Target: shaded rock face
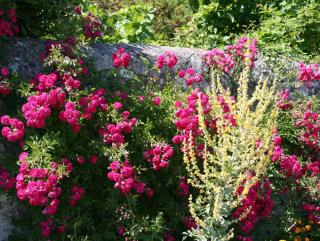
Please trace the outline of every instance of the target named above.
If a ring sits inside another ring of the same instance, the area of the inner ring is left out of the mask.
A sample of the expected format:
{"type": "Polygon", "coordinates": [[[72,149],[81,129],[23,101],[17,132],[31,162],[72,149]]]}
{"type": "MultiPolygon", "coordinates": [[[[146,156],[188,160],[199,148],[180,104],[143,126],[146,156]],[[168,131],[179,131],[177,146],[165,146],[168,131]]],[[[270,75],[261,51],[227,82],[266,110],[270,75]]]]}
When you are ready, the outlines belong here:
{"type": "Polygon", "coordinates": [[[31,78],[37,73],[41,72],[43,68],[42,67],[42,63],[40,59],[40,55],[44,49],[44,42],[38,40],[34,40],[24,39],[16,38],[18,39],[13,39],[6,43],[6,55],[4,60],[0,60],[0,64],[1,63],[7,66],[14,72],[25,78],[31,78]]]}
{"type": "MultiPolygon", "coordinates": [[[[163,83],[167,77],[163,72],[159,72],[157,69],[152,67],[156,66],[157,57],[167,51],[171,51],[175,53],[179,60],[178,64],[170,71],[172,77],[176,77],[177,73],[180,69],[190,67],[194,68],[196,73],[205,73],[207,70],[202,58],[206,51],[199,49],[183,48],[163,46],[155,46],[139,44],[95,44],[85,49],[86,53],[91,59],[97,70],[101,71],[103,78],[107,78],[109,71],[113,68],[112,63],[112,54],[120,47],[122,47],[131,54],[131,61],[127,71],[120,71],[123,77],[130,76],[129,71],[137,75],[143,77],[159,79],[159,83],[163,83]]],[[[8,54],[4,60],[0,59],[0,63],[7,65],[12,71],[27,79],[31,79],[36,74],[43,70],[42,63],[40,56],[44,51],[45,43],[42,41],[34,39],[14,38],[9,41],[7,50],[8,54]]],[[[315,84],[309,89],[302,86],[294,86],[288,83],[294,83],[297,76],[298,64],[287,60],[279,58],[279,63],[283,66],[279,74],[276,78],[282,79],[281,73],[285,73],[286,79],[281,81],[287,83],[289,88],[293,91],[298,89],[299,92],[305,95],[319,93],[320,84],[315,84]],[[287,73],[294,73],[289,79],[287,73]]],[[[262,56],[258,56],[253,71],[253,75],[256,79],[260,76],[271,79],[275,78],[275,70],[268,64],[268,60],[262,56]]],[[[201,86],[207,87],[209,82],[205,81],[201,86]]]]}
{"type": "Polygon", "coordinates": [[[114,45],[100,44],[96,44],[89,49],[89,54],[94,62],[98,70],[107,71],[112,68],[112,53],[116,51],[120,47],[124,47],[126,51],[130,52],[132,57],[133,57],[128,69],[134,72],[139,75],[144,75],[148,69],[144,62],[143,62],[142,58],[146,58],[151,65],[155,65],[158,57],[160,55],[167,51],[172,51],[178,56],[179,62],[175,69],[180,69],[187,66],[195,68],[199,72],[201,71],[202,61],[202,57],[205,51],[200,49],[180,48],[169,47],[161,46],[155,46],[135,44],[126,44],[122,45],[118,44],[114,45]]]}
{"type": "MultiPolygon", "coordinates": [[[[8,199],[6,195],[2,194],[1,196],[0,194],[0,241],[6,241],[12,229],[11,220],[14,215],[16,215],[17,211],[17,210],[16,206],[11,203],[8,199]]],[[[0,143],[0,155],[4,155],[5,149],[1,142],[0,143]]]]}
{"type": "Polygon", "coordinates": [[[10,203],[5,195],[0,195],[0,241],[4,241],[8,240],[8,236],[10,235],[12,229],[11,220],[14,214],[15,216],[16,214],[16,206],[15,206],[10,203]]]}
{"type": "MultiPolygon", "coordinates": [[[[119,47],[123,47],[130,53],[132,58],[128,70],[131,71],[140,76],[151,75],[148,71],[150,66],[155,66],[158,56],[166,51],[173,51],[179,59],[179,64],[171,71],[176,73],[179,68],[192,67],[198,72],[202,72],[202,57],[205,51],[200,49],[181,48],[177,48],[161,46],[156,46],[136,44],[94,44],[86,50],[87,55],[91,58],[97,70],[101,71],[107,75],[108,71],[113,68],[112,63],[112,55],[119,47]]],[[[39,40],[18,38],[10,40],[7,52],[9,53],[6,59],[1,62],[6,65],[14,72],[25,78],[31,78],[36,74],[42,71],[42,63],[39,57],[44,51],[44,42],[39,40]]]]}

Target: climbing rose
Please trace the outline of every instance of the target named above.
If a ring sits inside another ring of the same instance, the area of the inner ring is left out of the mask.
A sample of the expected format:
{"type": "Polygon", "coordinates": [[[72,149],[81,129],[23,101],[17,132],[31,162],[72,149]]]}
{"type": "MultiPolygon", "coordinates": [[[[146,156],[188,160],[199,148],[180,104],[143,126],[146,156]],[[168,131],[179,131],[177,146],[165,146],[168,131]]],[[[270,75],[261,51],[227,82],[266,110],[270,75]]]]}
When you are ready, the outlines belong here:
{"type": "Polygon", "coordinates": [[[117,229],[118,234],[119,236],[123,236],[125,234],[126,230],[127,229],[123,226],[119,226],[117,229]]]}
{"type": "Polygon", "coordinates": [[[174,53],[170,51],[166,51],[164,54],[159,56],[157,60],[157,66],[160,70],[161,69],[165,66],[169,67],[167,68],[172,68],[176,65],[178,61],[177,57],[174,53]]]}
{"type": "Polygon", "coordinates": [[[13,142],[22,140],[24,136],[25,132],[25,128],[23,123],[17,119],[15,118],[11,118],[8,116],[2,116],[0,120],[2,125],[4,125],[1,132],[2,134],[8,141],[13,142]]]}
{"type": "Polygon", "coordinates": [[[194,70],[193,68],[189,68],[185,70],[180,70],[179,74],[177,75],[181,78],[185,79],[187,85],[189,86],[193,84],[194,83],[198,83],[202,82],[203,78],[204,77],[200,74],[195,74],[194,70]]]}
{"type": "Polygon", "coordinates": [[[160,106],[161,102],[161,98],[157,96],[157,98],[156,96],[153,100],[153,102],[156,106],[160,106]]]}
{"type": "Polygon", "coordinates": [[[186,177],[184,176],[183,176],[180,181],[179,184],[179,189],[178,193],[180,196],[184,196],[184,197],[189,195],[190,194],[189,187],[186,181],[186,177]]]}
{"type": "Polygon", "coordinates": [[[124,105],[120,102],[115,102],[113,105],[114,108],[117,109],[117,110],[122,108],[123,106],[124,105]]]}
{"type": "Polygon", "coordinates": [[[43,91],[47,89],[51,88],[55,86],[55,82],[59,79],[58,78],[57,74],[53,73],[48,75],[41,74],[38,78],[39,82],[38,89],[41,91],[43,91]]]}
{"type": "Polygon", "coordinates": [[[304,82],[307,87],[310,87],[311,83],[311,82],[320,80],[320,68],[318,64],[311,64],[307,65],[303,63],[300,63],[299,66],[299,74],[298,79],[303,82],[304,82]]]}
{"type": "Polygon", "coordinates": [[[174,152],[172,147],[170,145],[166,144],[162,146],[155,145],[152,149],[147,150],[144,154],[144,157],[146,161],[152,164],[154,170],[157,171],[162,168],[166,168],[169,164],[169,159],[173,157],[174,152]]]}
{"type": "Polygon", "coordinates": [[[81,114],[76,108],[74,103],[69,101],[65,105],[65,111],[61,111],[59,114],[59,117],[61,121],[66,122],[71,126],[73,132],[76,133],[80,131],[81,127],[81,126],[79,123],[79,121],[81,114]]]}
{"type": "Polygon", "coordinates": [[[78,202],[83,196],[85,191],[84,188],[76,186],[72,186],[71,188],[71,192],[72,194],[69,200],[69,205],[71,206],[75,206],[78,202]]]}
{"type": "Polygon", "coordinates": [[[75,13],[79,15],[83,14],[82,13],[81,6],[76,6],[74,9],[75,13]]]}
{"type": "MultiPolygon", "coordinates": [[[[87,40],[94,39],[102,36],[101,28],[102,24],[97,17],[95,17],[90,11],[89,14],[85,17],[85,21],[84,34],[87,40]]],[[[80,15],[81,13],[81,9],[76,9],[76,13],[80,15]]]]}
{"type": "Polygon", "coordinates": [[[49,108],[48,99],[48,95],[47,93],[43,93],[38,95],[33,95],[28,98],[28,102],[26,103],[22,106],[22,110],[24,114],[24,116],[27,121],[27,126],[37,128],[43,128],[45,125],[45,119],[51,115],[51,109],[49,108]]]}
{"type": "Polygon", "coordinates": [[[7,191],[14,187],[14,186],[16,182],[16,178],[14,177],[10,177],[10,175],[8,171],[0,166],[0,188],[1,188],[5,191],[7,191]]]}
{"type": "Polygon", "coordinates": [[[1,74],[5,77],[7,77],[10,73],[9,69],[5,67],[2,67],[1,70],[1,74]]]}
{"type": "Polygon", "coordinates": [[[125,49],[120,47],[116,52],[112,54],[113,64],[114,67],[118,68],[122,67],[127,68],[130,62],[131,57],[129,53],[124,50],[125,49]]]}
{"type": "Polygon", "coordinates": [[[235,64],[233,59],[230,55],[226,53],[222,50],[218,49],[215,48],[207,52],[204,56],[204,62],[205,62],[207,66],[218,66],[223,72],[228,73],[232,70],[235,64]]]}

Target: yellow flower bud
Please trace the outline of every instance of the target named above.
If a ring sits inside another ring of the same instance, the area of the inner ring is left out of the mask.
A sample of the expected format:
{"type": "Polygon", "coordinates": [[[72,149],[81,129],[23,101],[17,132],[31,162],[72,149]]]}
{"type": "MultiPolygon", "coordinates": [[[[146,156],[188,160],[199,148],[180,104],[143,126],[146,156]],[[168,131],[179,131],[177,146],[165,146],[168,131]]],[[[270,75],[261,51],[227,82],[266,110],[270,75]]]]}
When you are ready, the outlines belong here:
{"type": "Polygon", "coordinates": [[[310,231],[312,227],[310,226],[312,225],[306,225],[305,227],[307,231],[310,231]]]}

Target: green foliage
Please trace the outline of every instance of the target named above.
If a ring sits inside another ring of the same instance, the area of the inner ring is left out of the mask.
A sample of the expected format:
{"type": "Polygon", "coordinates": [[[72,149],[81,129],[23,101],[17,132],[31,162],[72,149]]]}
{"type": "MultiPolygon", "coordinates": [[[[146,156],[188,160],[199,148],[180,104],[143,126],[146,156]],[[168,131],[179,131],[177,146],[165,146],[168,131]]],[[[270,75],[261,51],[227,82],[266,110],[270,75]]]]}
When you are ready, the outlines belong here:
{"type": "Polygon", "coordinates": [[[72,14],[73,9],[75,5],[79,4],[81,0],[41,0],[19,0],[15,1],[19,24],[21,28],[21,36],[36,37],[51,36],[57,34],[66,23],[72,14]]]}
{"type": "Polygon", "coordinates": [[[154,8],[155,16],[153,23],[153,28],[155,35],[154,42],[158,44],[173,45],[172,40],[178,31],[179,27],[185,26],[192,18],[192,11],[189,7],[185,0],[145,0],[145,2],[150,2],[149,4],[154,8]]]}
{"type": "Polygon", "coordinates": [[[307,54],[311,58],[318,57],[320,49],[318,45],[320,38],[320,3],[317,1],[310,0],[306,1],[281,1],[278,6],[265,6],[261,12],[262,18],[260,25],[255,27],[255,31],[251,33],[258,37],[261,43],[267,51],[279,52],[277,54],[307,54]]]}
{"type": "Polygon", "coordinates": [[[158,1],[154,0],[147,0],[133,1],[129,0],[120,2],[116,1],[96,0],[96,6],[100,9],[102,9],[101,16],[105,19],[104,21],[112,33],[108,36],[105,36],[104,40],[110,42],[115,42],[119,41],[124,42],[139,42],[163,44],[172,44],[171,41],[179,27],[185,25],[191,17],[192,12],[185,0],[162,0],[158,1]]]}
{"type": "Polygon", "coordinates": [[[124,42],[126,43],[131,42],[149,42],[154,39],[154,36],[152,28],[152,22],[154,18],[154,12],[153,8],[149,5],[134,5],[132,6],[125,7],[116,12],[111,13],[106,21],[107,26],[112,29],[110,35],[105,35],[103,40],[107,42],[124,42]]]}
{"type": "Polygon", "coordinates": [[[155,240],[162,241],[163,239],[162,234],[165,230],[163,228],[164,224],[163,213],[160,212],[154,219],[150,219],[150,217],[144,217],[140,220],[133,220],[132,224],[133,223],[137,223],[134,225],[132,225],[128,231],[129,234],[130,232],[130,236],[136,240],[157,241],[155,240]]]}
{"type": "Polygon", "coordinates": [[[302,1],[298,0],[292,1],[279,0],[269,1],[262,1],[258,0],[252,1],[226,1],[212,0],[210,1],[198,1],[198,6],[191,22],[187,25],[181,27],[175,37],[176,42],[181,45],[194,46],[204,48],[212,48],[218,46],[224,46],[233,39],[244,34],[258,38],[263,51],[268,54],[272,53],[277,57],[279,54],[306,58],[315,59],[319,56],[320,50],[318,44],[320,40],[320,3],[314,0],[302,1]]]}
{"type": "Polygon", "coordinates": [[[120,40],[126,42],[142,42],[197,47],[208,49],[219,46],[224,46],[239,36],[246,34],[258,38],[263,52],[268,54],[273,53],[276,57],[280,54],[297,58],[316,59],[319,54],[318,44],[320,40],[320,3],[314,0],[303,1],[299,0],[291,1],[280,0],[266,1],[257,0],[249,2],[245,0],[237,1],[208,0],[204,1],[195,0],[191,1],[177,0],[172,1],[164,0],[157,1],[153,0],[129,1],[113,1],[97,0],[97,6],[105,10],[103,15],[108,16],[105,21],[113,31],[112,35],[104,38],[105,41],[113,41],[120,40]]]}
{"type": "Polygon", "coordinates": [[[136,1],[130,0],[118,1],[96,0],[92,1],[84,0],[74,0],[70,1],[62,0],[47,1],[43,0],[20,0],[15,2],[19,19],[19,24],[22,30],[20,35],[25,36],[48,38],[56,38],[68,33],[80,32],[81,28],[75,21],[72,11],[74,6],[80,4],[85,12],[92,12],[99,17],[103,24],[107,26],[108,34],[103,37],[103,42],[135,42],[196,47],[208,49],[219,46],[223,46],[240,36],[246,34],[258,38],[264,53],[277,55],[281,54],[301,58],[317,60],[320,52],[318,44],[320,40],[320,3],[315,0],[296,0],[292,1],[280,0],[265,1],[259,0],[250,1],[242,0],[154,0],[142,0],[136,1]]]}
{"type": "Polygon", "coordinates": [[[43,166],[49,166],[50,164],[53,160],[52,154],[51,154],[55,149],[59,147],[59,133],[49,132],[42,136],[40,140],[38,136],[33,136],[26,142],[26,146],[25,149],[29,151],[31,153],[29,157],[30,159],[30,164],[31,166],[36,168],[40,168],[43,166]]]}
{"type": "Polygon", "coordinates": [[[224,45],[236,36],[246,31],[246,30],[250,25],[257,24],[259,20],[259,7],[260,1],[235,1],[231,0],[227,1],[211,0],[213,1],[199,1],[199,6],[197,10],[188,26],[182,27],[181,32],[178,32],[177,36],[177,40],[182,42],[183,44],[194,45],[204,48],[210,48],[214,46],[219,46],[224,45]],[[195,39],[193,38],[200,35],[200,37],[195,39]]]}

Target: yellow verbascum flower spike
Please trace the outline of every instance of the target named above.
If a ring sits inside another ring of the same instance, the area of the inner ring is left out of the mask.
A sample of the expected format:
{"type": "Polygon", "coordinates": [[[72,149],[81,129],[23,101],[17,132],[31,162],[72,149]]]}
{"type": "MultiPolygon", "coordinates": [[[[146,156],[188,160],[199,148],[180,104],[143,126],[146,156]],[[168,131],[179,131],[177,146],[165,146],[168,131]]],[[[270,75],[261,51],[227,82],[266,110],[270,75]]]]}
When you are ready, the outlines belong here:
{"type": "Polygon", "coordinates": [[[237,207],[248,192],[251,185],[264,176],[270,161],[269,153],[272,148],[272,131],[275,127],[278,111],[274,108],[275,98],[275,81],[271,82],[260,77],[253,95],[248,96],[249,74],[249,66],[242,73],[238,82],[239,86],[237,90],[237,101],[232,97],[229,90],[225,90],[216,74],[212,72],[212,87],[208,95],[211,109],[209,116],[216,118],[217,133],[212,134],[207,128],[203,111],[201,103],[197,105],[199,128],[202,133],[200,137],[204,145],[204,155],[200,162],[196,148],[192,143],[192,134],[184,140],[184,148],[188,150],[184,156],[184,161],[188,175],[188,182],[199,192],[196,197],[190,195],[189,202],[190,213],[198,224],[198,229],[189,232],[201,233],[211,240],[230,240],[233,236],[232,224],[236,221],[229,218],[233,210],[237,207]],[[222,94],[236,122],[236,126],[226,124],[223,110],[218,100],[222,94]],[[234,195],[239,187],[243,186],[243,191],[240,196],[234,195]],[[248,170],[255,174],[248,179],[248,170]],[[262,143],[258,148],[256,144],[258,138],[262,143]]]}

